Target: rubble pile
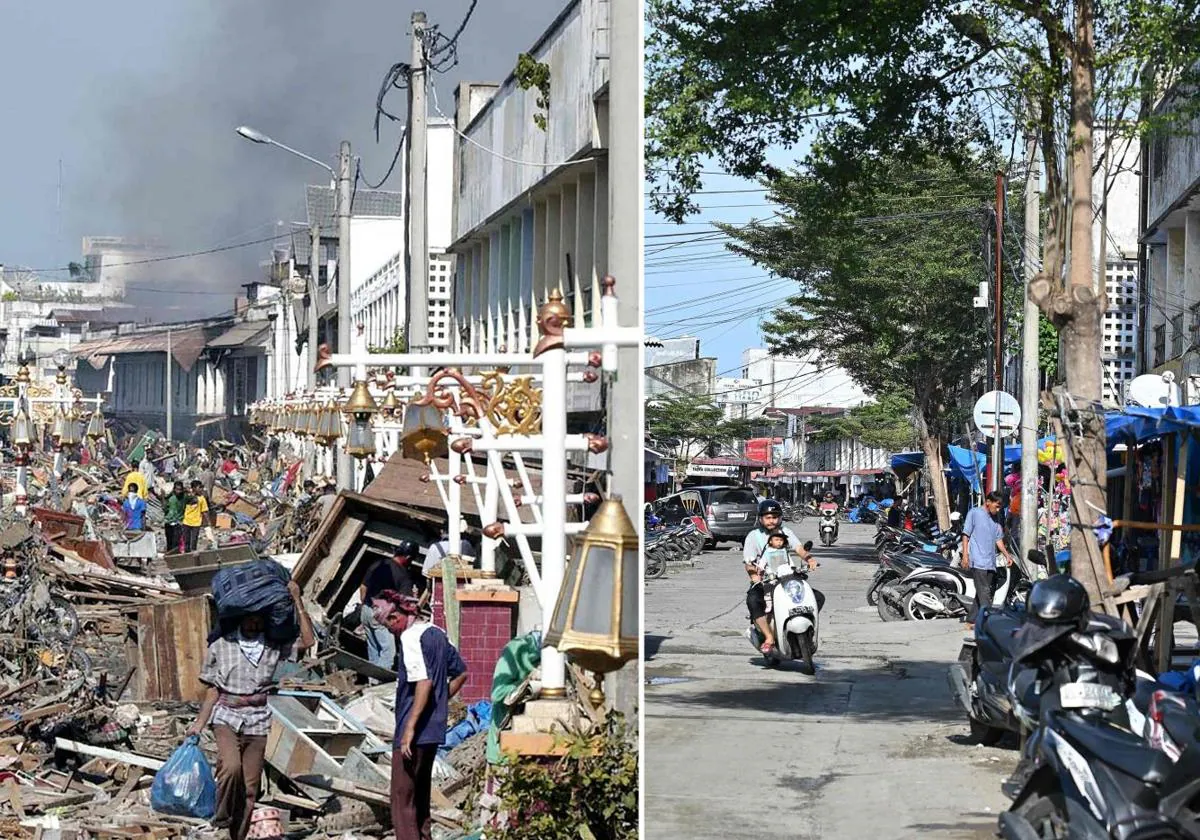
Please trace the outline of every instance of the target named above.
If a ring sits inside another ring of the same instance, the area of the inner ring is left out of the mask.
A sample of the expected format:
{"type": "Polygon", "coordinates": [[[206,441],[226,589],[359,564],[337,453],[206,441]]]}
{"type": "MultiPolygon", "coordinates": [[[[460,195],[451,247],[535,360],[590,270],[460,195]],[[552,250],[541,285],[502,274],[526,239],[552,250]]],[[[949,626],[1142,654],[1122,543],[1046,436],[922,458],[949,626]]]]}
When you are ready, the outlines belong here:
{"type": "MultiPolygon", "coordinates": [[[[268,555],[290,570],[334,497],[297,492],[298,472],[269,451],[220,443],[201,450],[185,445],[168,447],[149,433],[128,439],[122,457],[102,442],[55,476],[47,463],[36,463],[27,476],[28,512],[18,516],[8,504],[0,516],[0,837],[75,838],[212,838],[229,836],[203,820],[164,815],[150,808],[151,783],[195,719],[204,688],[198,679],[216,612],[209,589],[218,570],[268,555]],[[165,500],[175,480],[202,482],[215,519],[208,543],[188,555],[169,550],[163,531],[165,500]],[[146,531],[127,532],[119,500],[130,482],[148,484],[146,531]]],[[[288,664],[270,704],[274,713],[259,804],[268,818],[278,817],[288,837],[391,837],[388,811],[395,694],[393,675],[370,664],[349,641],[342,608],[325,616],[323,603],[298,580],[318,622],[318,645],[303,662],[288,664]]],[[[535,673],[523,669],[495,682],[506,699],[495,716],[489,702],[452,706],[450,739],[436,761],[433,800],[436,838],[471,838],[493,815],[497,728],[528,700],[535,673]]],[[[215,767],[215,743],[207,730],[199,745],[215,767]]],[[[513,641],[536,653],[537,643],[513,641]]]]}

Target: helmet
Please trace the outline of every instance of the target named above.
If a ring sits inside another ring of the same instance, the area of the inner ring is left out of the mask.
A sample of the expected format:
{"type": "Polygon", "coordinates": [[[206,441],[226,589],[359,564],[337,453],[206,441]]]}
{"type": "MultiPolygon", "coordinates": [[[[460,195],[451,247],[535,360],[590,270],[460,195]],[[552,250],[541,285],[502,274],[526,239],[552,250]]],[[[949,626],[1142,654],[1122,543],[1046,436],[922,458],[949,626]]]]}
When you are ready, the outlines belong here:
{"type": "Polygon", "coordinates": [[[768,532],[767,537],[768,543],[771,538],[778,536],[783,538],[785,548],[790,544],[786,532],[781,529],[777,528],[768,532]]]}
{"type": "Polygon", "coordinates": [[[826,492],[823,498],[827,501],[832,501],[833,499],[833,493],[831,492],[826,492]]]}
{"type": "Polygon", "coordinates": [[[779,502],[773,499],[767,499],[760,502],[758,506],[758,516],[761,517],[768,514],[773,514],[782,517],[782,508],[779,502]]]}
{"type": "Polygon", "coordinates": [[[1071,624],[1086,620],[1090,607],[1088,595],[1081,583],[1068,575],[1058,574],[1035,583],[1030,592],[1027,603],[1027,611],[1036,620],[1045,624],[1071,624]]]}
{"type": "Polygon", "coordinates": [[[421,548],[415,542],[408,540],[400,540],[396,545],[393,554],[397,557],[416,557],[421,548]]]}

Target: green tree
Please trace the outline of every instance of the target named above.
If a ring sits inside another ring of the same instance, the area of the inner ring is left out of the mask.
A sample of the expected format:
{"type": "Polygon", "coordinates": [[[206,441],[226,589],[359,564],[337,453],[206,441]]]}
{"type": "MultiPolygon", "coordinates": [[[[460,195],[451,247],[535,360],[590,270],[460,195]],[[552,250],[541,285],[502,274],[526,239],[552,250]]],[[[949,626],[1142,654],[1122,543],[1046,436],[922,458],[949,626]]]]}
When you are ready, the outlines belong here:
{"type": "Polygon", "coordinates": [[[381,345],[369,345],[368,352],[372,354],[399,354],[406,353],[408,349],[406,334],[403,327],[397,327],[388,341],[381,345]]]}
{"type": "MultiPolygon", "coordinates": [[[[932,150],[948,162],[960,163],[978,148],[1019,148],[1026,133],[1037,140],[1045,179],[1045,224],[1041,270],[1028,292],[1061,335],[1064,384],[1077,404],[1100,404],[1101,319],[1108,302],[1093,280],[1093,175],[1130,144],[1155,132],[1176,132],[1194,116],[1200,68],[1200,0],[968,0],[896,0],[886,3],[846,3],[841,0],[775,0],[766,4],[733,0],[648,0],[647,91],[647,162],[655,207],[679,219],[691,212],[705,162],[715,159],[724,170],[747,177],[777,176],[766,151],[810,144],[802,165],[827,162],[830,184],[852,190],[862,167],[870,168],[883,156],[920,161],[932,150]],[[1170,109],[1157,109],[1165,93],[1183,90],[1170,109]],[[1093,129],[1097,124],[1106,129],[1098,145],[1093,129]]],[[[1074,485],[1072,518],[1090,522],[1105,505],[1105,430],[1099,413],[1082,412],[1067,456],[1074,485]]],[[[1083,582],[1098,604],[1103,565],[1092,529],[1075,528],[1072,551],[1092,562],[1083,582]]]]}
{"type": "Polygon", "coordinates": [[[876,401],[851,409],[843,416],[812,416],[809,421],[809,428],[815,431],[816,440],[837,440],[856,439],[870,446],[893,452],[907,450],[916,442],[912,402],[902,393],[884,393],[876,401]]]}
{"type": "MultiPolygon", "coordinates": [[[[958,398],[986,357],[986,319],[974,310],[971,302],[985,269],[982,258],[983,202],[990,184],[989,168],[982,164],[959,171],[931,156],[917,165],[886,159],[862,170],[857,182],[833,181],[822,166],[812,168],[816,174],[780,173],[768,179],[771,199],[781,205],[779,222],[720,226],[732,241],[730,248],[779,276],[795,280],[799,290],[762,326],[771,350],[798,355],[816,351],[845,370],[882,404],[867,413],[876,420],[907,411],[933,476],[941,476],[944,449],[958,398]],[[962,195],[954,207],[946,208],[940,194],[962,195]]],[[[944,482],[932,482],[944,528],[949,526],[949,502],[944,482]]]]}
{"type": "Polygon", "coordinates": [[[653,439],[672,450],[676,465],[676,474],[682,476],[694,458],[699,456],[706,447],[728,445],[748,439],[755,426],[755,421],[748,419],[726,420],[722,409],[707,396],[688,394],[679,394],[649,402],[646,407],[646,429],[653,439]]]}

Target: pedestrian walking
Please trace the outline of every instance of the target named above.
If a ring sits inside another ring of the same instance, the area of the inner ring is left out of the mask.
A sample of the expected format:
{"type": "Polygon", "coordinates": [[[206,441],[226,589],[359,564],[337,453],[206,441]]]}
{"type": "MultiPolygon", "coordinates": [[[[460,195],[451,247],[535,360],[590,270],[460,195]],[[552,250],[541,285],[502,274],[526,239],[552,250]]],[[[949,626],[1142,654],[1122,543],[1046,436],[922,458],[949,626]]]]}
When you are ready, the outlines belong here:
{"type": "Polygon", "coordinates": [[[1005,544],[1003,528],[996,519],[1003,505],[1003,494],[994,491],[986,495],[983,507],[973,507],[968,513],[963,526],[962,555],[961,565],[971,573],[975,590],[975,600],[964,623],[973,623],[982,607],[991,605],[993,596],[998,556],[1003,556],[1008,565],[1012,565],[1012,559],[1005,544]]]}
{"type": "Polygon", "coordinates": [[[395,735],[391,775],[390,800],[394,837],[398,840],[431,840],[431,801],[433,767],[437,752],[446,740],[449,701],[458,693],[466,679],[466,666],[444,632],[419,616],[416,598],[387,591],[382,594],[378,619],[399,638],[399,663],[395,709],[395,735]]]}
{"type": "Polygon", "coordinates": [[[187,493],[182,481],[175,481],[171,493],[167,496],[164,512],[167,553],[179,553],[184,551],[184,531],[183,520],[187,504],[187,493]]]}
{"type": "Polygon", "coordinates": [[[187,499],[182,520],[184,544],[184,552],[195,552],[201,527],[211,525],[208,501],[204,492],[203,486],[199,480],[193,480],[190,487],[190,494],[187,499]]]}
{"type": "Polygon", "coordinates": [[[211,723],[218,754],[216,767],[217,801],[212,824],[228,829],[231,840],[245,840],[249,833],[263,768],[267,737],[270,731],[272,712],[268,703],[269,694],[277,688],[275,672],[279,662],[311,648],[315,641],[311,621],[303,606],[299,588],[295,581],[288,581],[288,589],[299,620],[300,636],[294,644],[281,645],[267,639],[265,617],[262,613],[245,616],[236,626],[209,645],[206,662],[199,678],[208,688],[197,717],[187,733],[195,736],[211,723]]]}

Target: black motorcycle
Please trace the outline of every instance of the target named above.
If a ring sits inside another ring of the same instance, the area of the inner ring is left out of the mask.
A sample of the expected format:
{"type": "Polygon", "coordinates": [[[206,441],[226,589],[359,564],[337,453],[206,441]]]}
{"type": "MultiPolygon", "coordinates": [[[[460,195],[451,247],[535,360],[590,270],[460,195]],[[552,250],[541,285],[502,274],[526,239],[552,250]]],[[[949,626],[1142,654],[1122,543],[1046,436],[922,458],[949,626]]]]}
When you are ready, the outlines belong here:
{"type": "Polygon", "coordinates": [[[1090,614],[1087,596],[1081,585],[1064,574],[1037,583],[1030,594],[1027,613],[1014,635],[1006,685],[1011,718],[1028,733],[1021,762],[1004,789],[1014,798],[1012,808],[998,819],[1001,836],[1010,840],[1064,840],[1068,838],[1134,840],[1200,837],[1200,744],[1195,737],[1176,763],[1130,730],[1126,703],[1135,691],[1136,636],[1128,625],[1118,619],[1090,614]]]}

